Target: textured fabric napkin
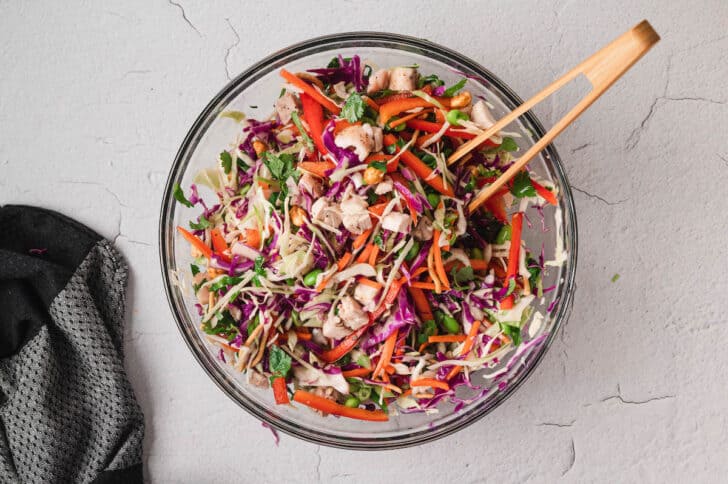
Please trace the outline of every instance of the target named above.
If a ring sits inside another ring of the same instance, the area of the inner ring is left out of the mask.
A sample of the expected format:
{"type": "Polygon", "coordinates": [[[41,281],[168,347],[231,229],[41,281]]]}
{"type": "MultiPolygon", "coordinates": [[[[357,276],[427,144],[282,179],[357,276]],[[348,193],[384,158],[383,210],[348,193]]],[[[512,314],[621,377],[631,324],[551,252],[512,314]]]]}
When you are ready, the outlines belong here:
{"type": "Polygon", "coordinates": [[[144,429],[143,417],[123,368],[122,330],[127,274],[127,266],[118,251],[107,241],[83,225],[55,212],[28,206],[0,206],[0,483],[122,483],[142,482],[142,441],[144,429]]]}

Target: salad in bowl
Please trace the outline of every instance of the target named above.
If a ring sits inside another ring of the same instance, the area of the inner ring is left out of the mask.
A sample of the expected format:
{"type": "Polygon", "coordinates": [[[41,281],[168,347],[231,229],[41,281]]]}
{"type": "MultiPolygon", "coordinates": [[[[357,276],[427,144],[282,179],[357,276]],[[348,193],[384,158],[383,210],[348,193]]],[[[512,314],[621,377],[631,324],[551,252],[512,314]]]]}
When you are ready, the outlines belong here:
{"type": "MultiPolygon", "coordinates": [[[[177,202],[196,210],[196,216],[176,229],[190,250],[189,285],[195,297],[200,332],[220,359],[253,386],[270,390],[276,404],[309,407],[320,414],[381,423],[398,414],[434,413],[443,402],[460,408],[470,402],[460,396],[459,388],[485,392],[523,361],[524,355],[549,336],[538,328],[557,301],[540,310],[536,306],[554,286],[544,287],[544,274],[566,261],[560,242],[551,261],[545,258],[543,246],[525,243],[524,227],[543,226],[543,207],[560,203],[558,187],[525,169],[476,211],[470,213],[467,203],[511,166],[523,134],[500,132],[456,164],[448,166],[448,155],[495,123],[490,101],[471,92],[467,76],[448,84],[440,72],[423,71],[418,65],[375,66],[360,55],[336,56],[325,65],[298,72],[280,69],[280,91],[264,116],[252,117],[241,111],[224,111],[219,115],[238,126],[237,133],[190,185],[173,187],[177,202]]],[[[185,276],[177,274],[178,285],[184,286],[185,276]]]]}

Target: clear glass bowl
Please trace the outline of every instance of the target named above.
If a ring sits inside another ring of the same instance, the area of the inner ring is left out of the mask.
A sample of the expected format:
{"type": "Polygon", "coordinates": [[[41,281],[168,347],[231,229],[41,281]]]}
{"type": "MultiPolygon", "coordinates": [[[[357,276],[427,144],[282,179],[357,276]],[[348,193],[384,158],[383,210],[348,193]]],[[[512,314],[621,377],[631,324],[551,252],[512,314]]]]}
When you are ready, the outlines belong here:
{"type": "MultiPolygon", "coordinates": [[[[473,61],[448,49],[424,40],[385,33],[358,32],[319,37],[290,47],[274,54],[246,70],[221,90],[203,110],[185,138],[170,171],[162,203],[159,236],[161,267],[167,296],[178,326],[188,346],[208,374],[225,393],[249,413],[288,434],[323,445],[356,449],[385,449],[416,445],[448,435],[471,424],[497,407],[523,383],[545,354],[559,326],[569,315],[573,292],[577,250],[576,223],[572,196],[556,150],[551,146],[530,163],[530,168],[556,185],[560,193],[558,207],[547,206],[544,210],[546,233],[534,208],[527,211],[533,227],[524,226],[524,237],[528,246],[537,250],[543,244],[547,260],[553,258],[560,237],[566,256],[562,266],[549,268],[543,287],[555,286],[537,306],[546,316],[538,328],[528,328],[535,334],[526,336],[525,341],[545,335],[541,343],[522,355],[506,377],[495,384],[475,373],[471,379],[477,384],[492,384],[492,388],[484,395],[461,388],[463,396],[473,401],[458,410],[448,404],[441,405],[436,414],[414,414],[398,415],[383,423],[365,422],[329,416],[324,418],[302,406],[276,406],[270,390],[262,390],[247,384],[242,376],[220,361],[198,329],[199,318],[193,306],[196,301],[192,292],[181,289],[176,282],[177,277],[189,280],[189,245],[177,236],[175,226],[184,224],[199,213],[175,202],[172,189],[177,183],[187,188],[198,170],[212,166],[221,150],[240,137],[240,125],[218,114],[228,110],[240,110],[257,119],[269,115],[283,83],[277,72],[284,67],[292,72],[325,66],[334,55],[359,55],[374,67],[418,64],[422,73],[438,73],[449,85],[466,75],[469,79],[467,89],[491,102],[496,119],[521,104],[522,100],[494,75],[473,61]]],[[[508,128],[523,134],[517,140],[523,151],[544,133],[543,127],[530,111],[508,128]]]]}

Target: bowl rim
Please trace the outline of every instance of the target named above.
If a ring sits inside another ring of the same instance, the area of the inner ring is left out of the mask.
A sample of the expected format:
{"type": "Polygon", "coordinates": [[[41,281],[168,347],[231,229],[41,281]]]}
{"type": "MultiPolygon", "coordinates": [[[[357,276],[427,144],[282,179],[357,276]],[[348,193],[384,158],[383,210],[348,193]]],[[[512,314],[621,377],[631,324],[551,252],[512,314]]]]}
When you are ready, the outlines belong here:
{"type": "MultiPolygon", "coordinates": [[[[188,337],[184,322],[178,311],[169,274],[168,260],[171,253],[167,228],[171,220],[175,200],[172,195],[175,181],[179,177],[185,154],[202,127],[232,90],[261,69],[298,51],[343,41],[373,41],[396,42],[415,48],[433,51],[471,69],[502,93],[506,100],[517,106],[524,102],[498,77],[475,61],[453,50],[428,40],[405,35],[374,31],[353,31],[316,37],[290,45],[275,52],[250,66],[226,84],[211,100],[197,117],[182,142],[169,172],[161,203],[159,229],[159,254],[164,290],[173,316],[182,338],[199,364],[216,385],[232,400],[255,418],[287,434],[312,443],[338,448],[358,450],[382,450],[402,448],[427,443],[450,435],[476,422],[496,409],[527,381],[541,362],[554,340],[559,329],[566,324],[570,315],[575,289],[575,278],[577,262],[578,236],[577,224],[573,194],[560,158],[553,144],[549,144],[543,151],[549,158],[563,193],[564,237],[569,239],[571,248],[567,255],[567,267],[562,275],[564,288],[557,312],[552,315],[554,322],[553,328],[521,375],[495,396],[485,402],[487,406],[480,408],[477,404],[461,411],[458,418],[438,428],[415,432],[402,436],[378,438],[347,438],[306,428],[284,419],[270,419],[265,409],[245,403],[232,395],[220,373],[211,370],[203,358],[211,355],[201,355],[188,337]]],[[[544,135],[545,129],[533,112],[529,110],[521,116],[534,128],[534,135],[539,138],[544,135]]]]}

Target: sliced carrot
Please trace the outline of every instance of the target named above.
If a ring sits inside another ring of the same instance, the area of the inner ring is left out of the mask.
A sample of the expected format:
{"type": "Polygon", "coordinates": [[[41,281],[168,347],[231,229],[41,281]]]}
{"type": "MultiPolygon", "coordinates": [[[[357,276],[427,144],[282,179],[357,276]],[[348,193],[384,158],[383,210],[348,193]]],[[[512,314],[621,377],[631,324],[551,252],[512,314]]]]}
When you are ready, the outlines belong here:
{"type": "Polygon", "coordinates": [[[352,248],[354,249],[358,249],[364,245],[373,231],[373,229],[369,229],[365,231],[362,234],[358,235],[352,244],[352,248]]]}
{"type": "Polygon", "coordinates": [[[364,263],[368,261],[369,256],[372,251],[374,247],[374,244],[368,244],[362,251],[359,255],[356,260],[357,263],[364,263]]]}
{"type": "Polygon", "coordinates": [[[300,330],[296,330],[295,333],[297,337],[299,340],[310,341],[312,338],[312,334],[309,332],[304,331],[300,330]]]}
{"type": "MultiPolygon", "coordinates": [[[[442,122],[435,123],[418,119],[412,119],[406,122],[409,128],[419,130],[428,133],[438,133],[444,127],[444,121],[442,122]]],[[[444,135],[449,137],[465,139],[472,139],[478,136],[477,134],[456,130],[449,128],[445,130],[444,135]]],[[[485,145],[488,146],[499,146],[490,140],[486,140],[485,145]]]]}
{"type": "Polygon", "coordinates": [[[385,366],[389,364],[393,353],[395,344],[397,339],[398,331],[394,331],[385,341],[382,347],[382,352],[378,363],[372,375],[373,378],[375,378],[384,370],[385,366]]]}
{"type": "Polygon", "coordinates": [[[411,381],[410,384],[411,387],[419,387],[424,386],[441,389],[446,391],[450,389],[449,383],[432,378],[419,378],[419,379],[411,381]]]}
{"type": "Polygon", "coordinates": [[[370,279],[362,277],[361,277],[357,279],[358,283],[371,287],[378,290],[382,289],[383,286],[378,282],[377,281],[373,281],[370,279]]]}
{"type": "MultiPolygon", "coordinates": [[[[518,270],[519,262],[522,225],[523,215],[521,211],[513,215],[511,222],[511,242],[506,273],[506,278],[505,283],[508,284],[510,279],[515,277],[518,270]]],[[[514,299],[513,295],[508,295],[500,304],[501,309],[511,309],[514,303],[514,299]]]]}
{"type": "Polygon", "coordinates": [[[487,270],[488,266],[488,265],[485,260],[481,259],[470,259],[470,263],[473,270],[487,270]]]}
{"type": "Polygon", "coordinates": [[[377,255],[378,257],[380,248],[376,245],[374,245],[369,254],[368,259],[368,263],[373,267],[375,266],[377,255]]]}
{"type": "Polygon", "coordinates": [[[308,172],[322,178],[327,178],[326,172],[334,168],[335,164],[329,161],[304,161],[298,163],[298,168],[308,172]]]}
{"type": "Polygon", "coordinates": [[[384,370],[388,375],[391,375],[395,373],[396,372],[395,367],[391,364],[390,364],[386,366],[384,370]]]}
{"type": "Polygon", "coordinates": [[[436,273],[440,281],[443,285],[446,290],[450,290],[450,287],[446,272],[443,265],[442,258],[441,247],[439,246],[440,230],[435,229],[433,232],[433,245],[434,261],[436,273]]]}
{"type": "Polygon", "coordinates": [[[389,202],[383,202],[370,206],[368,209],[369,212],[378,216],[382,216],[383,213],[389,202]]]}
{"type": "Polygon", "coordinates": [[[357,408],[352,408],[341,405],[333,401],[302,390],[297,390],[294,394],[294,401],[310,407],[325,413],[331,414],[354,419],[370,421],[388,421],[388,415],[384,412],[380,410],[368,410],[357,408]]]}
{"type": "Polygon", "coordinates": [[[415,281],[410,284],[410,287],[414,288],[423,289],[434,291],[435,289],[435,285],[434,283],[426,282],[415,281]]]}
{"type": "Polygon", "coordinates": [[[408,114],[390,122],[389,125],[390,128],[394,128],[411,120],[419,116],[428,112],[428,110],[425,110],[417,112],[408,114]]]}
{"type": "Polygon", "coordinates": [[[200,252],[207,258],[210,259],[213,253],[211,248],[201,240],[190,232],[179,226],[178,225],[177,229],[184,238],[200,252]]]}
{"type": "Polygon", "coordinates": [[[369,375],[372,371],[372,369],[370,368],[359,368],[351,370],[343,371],[342,370],[342,374],[345,378],[356,377],[361,377],[369,375]]]}
{"type": "Polygon", "coordinates": [[[429,303],[427,299],[421,289],[409,286],[408,291],[412,297],[414,302],[415,307],[420,317],[423,321],[432,320],[434,319],[429,303]]]}
{"type": "Polygon", "coordinates": [[[558,205],[558,202],[554,193],[532,179],[531,178],[531,183],[534,188],[539,195],[552,205],[558,205]]]}
{"type": "Polygon", "coordinates": [[[374,100],[367,96],[362,97],[367,104],[367,105],[376,112],[380,111],[379,110],[379,106],[374,100]]]}
{"type": "Polygon", "coordinates": [[[255,248],[259,248],[261,243],[261,234],[259,230],[250,228],[246,228],[244,231],[244,243],[250,247],[255,248]]]}
{"type": "Polygon", "coordinates": [[[286,381],[284,377],[278,377],[273,380],[272,385],[275,400],[276,404],[289,404],[290,402],[288,395],[286,381]]]}
{"type": "Polygon", "coordinates": [[[458,335],[435,335],[428,338],[428,343],[452,342],[462,342],[467,339],[467,335],[462,334],[458,335]]]}
{"type": "MultiPolygon", "coordinates": [[[[473,322],[473,323],[467,337],[464,342],[460,356],[464,358],[467,357],[473,346],[476,335],[477,336],[478,332],[481,322],[477,320],[473,322]]],[[[455,366],[449,373],[446,379],[449,380],[453,378],[462,370],[462,366],[455,366]]]]}
{"type": "Polygon", "coordinates": [[[337,115],[340,113],[340,108],[331,100],[315,89],[314,87],[297,76],[284,69],[281,69],[280,74],[289,83],[300,89],[305,93],[331,112],[337,115]]]}
{"type": "MultiPolygon", "coordinates": [[[[420,107],[433,107],[432,103],[419,97],[409,97],[409,98],[394,100],[381,105],[379,112],[380,123],[386,125],[391,118],[399,113],[420,107]]],[[[449,107],[450,103],[450,98],[434,98],[445,107],[449,107]]]]}
{"type": "Polygon", "coordinates": [[[415,278],[422,274],[422,273],[427,272],[427,268],[423,266],[418,268],[413,272],[410,275],[411,278],[415,278]]]}
{"type": "MultiPolygon", "coordinates": [[[[433,171],[421,160],[409,151],[405,150],[401,155],[401,161],[426,183],[441,193],[452,198],[454,194],[452,187],[443,182],[442,176],[431,176],[433,171]]],[[[384,135],[384,146],[396,145],[397,138],[391,134],[384,135]]],[[[399,148],[396,149],[399,153],[399,148]]]]}

